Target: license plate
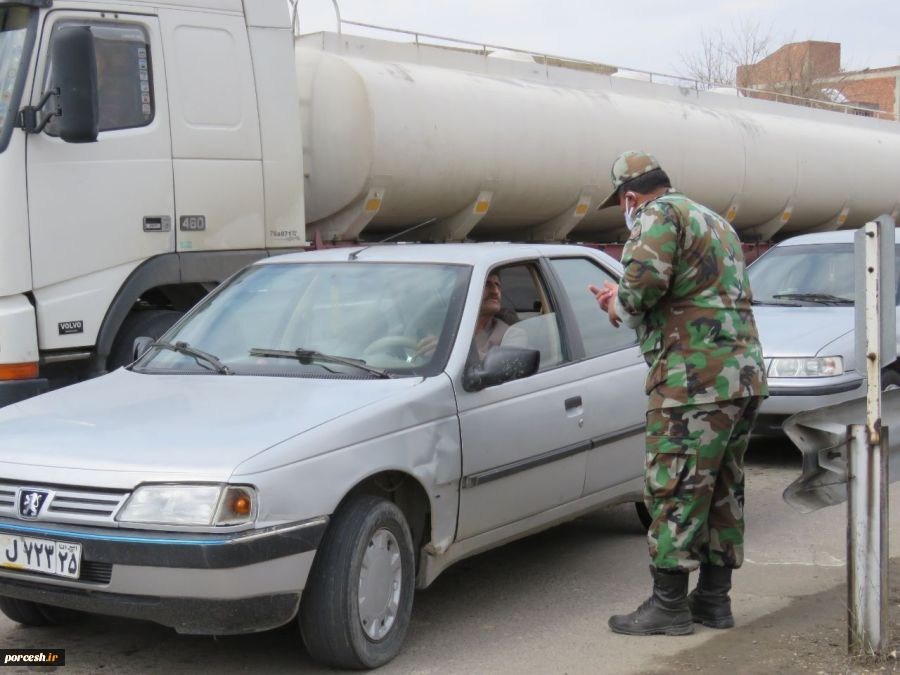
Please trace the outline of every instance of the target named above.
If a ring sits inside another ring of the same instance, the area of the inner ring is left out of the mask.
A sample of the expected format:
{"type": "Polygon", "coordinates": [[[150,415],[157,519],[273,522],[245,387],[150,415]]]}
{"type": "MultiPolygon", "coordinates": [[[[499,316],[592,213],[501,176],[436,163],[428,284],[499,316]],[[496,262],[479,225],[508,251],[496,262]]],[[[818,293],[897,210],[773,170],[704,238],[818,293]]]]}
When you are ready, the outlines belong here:
{"type": "Polygon", "coordinates": [[[0,567],[29,571],[70,578],[79,579],[81,567],[81,544],[26,537],[0,533],[0,567]]]}

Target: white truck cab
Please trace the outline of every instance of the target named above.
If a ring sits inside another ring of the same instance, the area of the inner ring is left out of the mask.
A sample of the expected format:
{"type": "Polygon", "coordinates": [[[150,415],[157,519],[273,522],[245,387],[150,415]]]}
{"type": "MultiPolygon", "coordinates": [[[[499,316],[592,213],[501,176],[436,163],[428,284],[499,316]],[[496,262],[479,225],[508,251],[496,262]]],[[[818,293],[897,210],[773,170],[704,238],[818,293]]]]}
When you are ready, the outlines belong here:
{"type": "Polygon", "coordinates": [[[177,3],[68,0],[0,1],[0,406],[41,392],[58,382],[70,381],[129,362],[135,335],[158,335],[213,286],[250,261],[305,244],[300,119],[289,12],[281,0],[181,0],[177,3]]]}

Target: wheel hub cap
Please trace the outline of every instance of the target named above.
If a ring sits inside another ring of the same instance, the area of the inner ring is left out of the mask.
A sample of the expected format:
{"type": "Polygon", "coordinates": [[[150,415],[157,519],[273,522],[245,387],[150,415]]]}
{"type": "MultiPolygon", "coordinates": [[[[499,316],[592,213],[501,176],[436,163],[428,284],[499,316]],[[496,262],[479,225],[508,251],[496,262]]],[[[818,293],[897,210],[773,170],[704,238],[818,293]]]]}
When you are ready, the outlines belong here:
{"type": "Polygon", "coordinates": [[[389,632],[395,621],[399,604],[402,574],[399,545],[393,534],[386,529],[379,529],[372,536],[368,543],[363,557],[359,580],[358,599],[360,620],[363,630],[370,639],[380,640],[389,632]]]}

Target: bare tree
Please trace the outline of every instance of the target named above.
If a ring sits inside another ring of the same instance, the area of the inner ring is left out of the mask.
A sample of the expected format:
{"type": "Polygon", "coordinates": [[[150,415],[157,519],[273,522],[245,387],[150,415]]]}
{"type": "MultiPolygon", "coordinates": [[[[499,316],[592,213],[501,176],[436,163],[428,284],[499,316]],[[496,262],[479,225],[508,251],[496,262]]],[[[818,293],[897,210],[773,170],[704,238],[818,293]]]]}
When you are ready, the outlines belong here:
{"type": "Polygon", "coordinates": [[[682,66],[680,74],[710,86],[736,86],[737,67],[755,63],[765,57],[773,40],[771,30],[744,16],[732,25],[729,32],[713,35],[701,32],[699,49],[693,52],[686,52],[681,55],[682,66]]]}

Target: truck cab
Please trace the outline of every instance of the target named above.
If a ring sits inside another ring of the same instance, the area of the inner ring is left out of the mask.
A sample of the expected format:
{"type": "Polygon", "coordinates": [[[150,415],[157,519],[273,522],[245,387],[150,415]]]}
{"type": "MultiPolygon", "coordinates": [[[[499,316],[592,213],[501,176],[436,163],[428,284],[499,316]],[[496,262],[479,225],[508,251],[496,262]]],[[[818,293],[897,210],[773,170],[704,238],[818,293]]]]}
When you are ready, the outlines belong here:
{"type": "Polygon", "coordinates": [[[188,0],[178,3],[27,0],[0,4],[0,406],[129,362],[136,335],[158,336],[202,296],[236,270],[270,252],[300,247],[305,241],[300,121],[289,11],[280,1],[188,0]]]}

